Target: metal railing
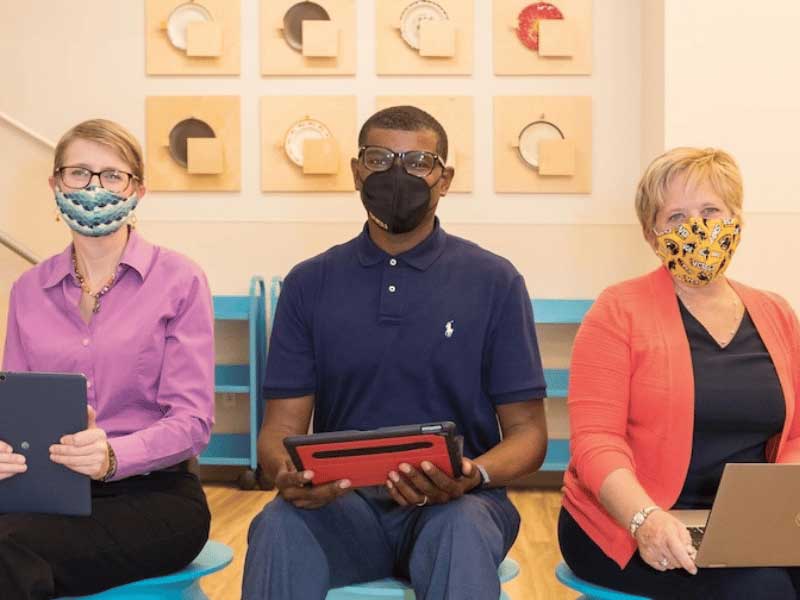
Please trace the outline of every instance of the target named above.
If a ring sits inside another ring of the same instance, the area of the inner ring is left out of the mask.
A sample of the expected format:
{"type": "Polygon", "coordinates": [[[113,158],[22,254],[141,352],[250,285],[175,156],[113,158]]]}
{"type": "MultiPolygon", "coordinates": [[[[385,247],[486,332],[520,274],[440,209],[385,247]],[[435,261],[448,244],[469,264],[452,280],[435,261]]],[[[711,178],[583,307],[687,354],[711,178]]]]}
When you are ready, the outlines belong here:
{"type": "Polygon", "coordinates": [[[33,252],[4,232],[0,231],[0,245],[4,246],[28,262],[33,265],[37,264],[41,261],[33,252]]]}
{"type": "MultiPolygon", "coordinates": [[[[37,255],[5,232],[0,231],[0,245],[4,246],[31,264],[37,264],[40,260],[37,255]]],[[[55,149],[55,143],[27,127],[4,112],[0,111],[0,119],[35,140],[51,149],[55,149]]]]}

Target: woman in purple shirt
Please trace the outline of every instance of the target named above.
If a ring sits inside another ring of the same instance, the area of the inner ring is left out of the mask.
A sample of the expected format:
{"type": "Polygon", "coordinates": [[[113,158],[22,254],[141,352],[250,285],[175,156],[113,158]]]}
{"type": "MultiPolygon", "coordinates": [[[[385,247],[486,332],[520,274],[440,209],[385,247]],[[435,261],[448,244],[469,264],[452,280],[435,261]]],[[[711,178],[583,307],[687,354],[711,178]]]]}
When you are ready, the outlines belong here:
{"type": "MultiPolygon", "coordinates": [[[[57,146],[51,185],[61,217],[72,230],[73,244],[21,276],[12,286],[3,370],[83,373],[87,379],[89,429],[65,436],[50,448],[51,460],[92,478],[92,517],[19,514],[0,515],[0,595],[5,600],[50,598],[63,595],[85,595],[138,579],[165,574],[184,567],[200,552],[208,537],[210,516],[200,481],[187,470],[187,460],[199,454],[208,443],[213,420],[214,351],[211,297],[203,271],[180,254],[149,244],[130,226],[134,210],[145,192],[141,148],[131,134],[114,122],[94,120],[79,124],[64,135],[57,146]]],[[[24,457],[0,440],[0,480],[26,471],[24,457]]]]}

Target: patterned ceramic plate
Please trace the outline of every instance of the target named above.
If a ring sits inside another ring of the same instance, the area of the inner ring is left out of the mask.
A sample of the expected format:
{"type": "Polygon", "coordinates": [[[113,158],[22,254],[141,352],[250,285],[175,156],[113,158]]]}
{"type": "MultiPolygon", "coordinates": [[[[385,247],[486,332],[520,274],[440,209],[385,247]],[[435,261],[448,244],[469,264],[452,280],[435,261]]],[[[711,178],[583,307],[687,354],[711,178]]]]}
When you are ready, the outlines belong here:
{"type": "Polygon", "coordinates": [[[188,24],[194,22],[211,22],[213,19],[209,11],[201,5],[196,3],[191,2],[182,4],[175,8],[170,15],[167,21],[167,36],[174,47],[183,50],[187,49],[187,36],[186,32],[188,24]]]}
{"type": "Polygon", "coordinates": [[[333,137],[326,125],[319,121],[312,119],[304,119],[293,124],[286,134],[284,142],[284,150],[291,161],[298,166],[302,167],[304,162],[303,151],[303,147],[305,140],[312,139],[324,139],[333,137]]]}
{"type": "Polygon", "coordinates": [[[308,1],[297,3],[290,7],[283,17],[283,34],[289,46],[298,51],[302,50],[302,22],[305,20],[331,20],[328,12],[321,5],[308,1]]]}
{"type": "Polygon", "coordinates": [[[190,138],[212,138],[216,137],[212,128],[204,121],[194,118],[190,118],[179,122],[172,129],[169,134],[169,150],[170,154],[175,161],[183,167],[187,167],[188,160],[187,141],[190,138]]]}
{"type": "Polygon", "coordinates": [[[435,2],[428,0],[417,0],[407,6],[403,11],[400,18],[400,31],[402,39],[411,47],[418,50],[420,46],[419,37],[420,24],[425,21],[439,21],[448,20],[448,16],[444,8],[435,2]]]}
{"type": "Polygon", "coordinates": [[[526,7],[518,14],[518,27],[516,31],[519,40],[529,49],[533,51],[538,51],[539,43],[539,21],[545,19],[564,19],[563,15],[559,9],[554,5],[547,2],[537,2],[526,7]]]}
{"type": "Polygon", "coordinates": [[[540,120],[529,123],[520,133],[518,149],[521,159],[532,167],[538,169],[539,163],[539,142],[543,140],[556,139],[564,139],[564,135],[556,125],[546,120],[540,120]]]}

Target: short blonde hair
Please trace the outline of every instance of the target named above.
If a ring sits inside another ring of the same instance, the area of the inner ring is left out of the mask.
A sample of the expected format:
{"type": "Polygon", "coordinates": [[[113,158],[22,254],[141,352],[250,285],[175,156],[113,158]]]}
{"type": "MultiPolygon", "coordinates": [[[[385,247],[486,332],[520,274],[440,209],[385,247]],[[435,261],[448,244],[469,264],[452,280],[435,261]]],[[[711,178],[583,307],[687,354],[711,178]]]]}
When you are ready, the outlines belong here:
{"type": "Polygon", "coordinates": [[[740,169],[731,155],[722,150],[711,148],[678,147],[668,151],[656,158],[646,169],[637,187],[635,202],[636,211],[645,235],[652,233],[658,211],[664,204],[667,189],[676,176],[684,177],[686,188],[694,188],[706,183],[716,194],[720,196],[728,209],[737,217],[741,216],[743,200],[743,185],[740,169]]]}
{"type": "Polygon", "coordinates": [[[103,144],[112,148],[129,166],[133,175],[138,178],[139,184],[144,182],[144,167],[141,146],[134,136],[126,129],[114,121],[103,119],[93,119],[82,122],[73,127],[62,136],[55,148],[54,165],[54,171],[63,166],[64,156],[69,145],[76,139],[83,139],[103,144]]]}

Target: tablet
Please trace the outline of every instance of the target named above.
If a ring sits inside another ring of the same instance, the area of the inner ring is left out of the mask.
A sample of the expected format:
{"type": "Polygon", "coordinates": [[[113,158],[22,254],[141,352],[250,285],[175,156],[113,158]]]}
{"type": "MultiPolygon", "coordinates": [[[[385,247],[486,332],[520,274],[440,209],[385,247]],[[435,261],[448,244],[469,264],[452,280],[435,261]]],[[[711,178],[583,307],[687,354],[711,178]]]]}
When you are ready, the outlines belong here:
{"type": "Polygon", "coordinates": [[[0,481],[0,514],[24,512],[85,516],[91,514],[91,479],[51,461],[49,457],[49,447],[60,440],[61,436],[84,430],[87,426],[87,408],[86,379],[83,375],[69,374],[0,372],[0,439],[12,446],[14,452],[25,455],[28,467],[27,471],[0,481]]]}
{"type": "Polygon", "coordinates": [[[430,462],[452,477],[461,477],[463,437],[456,435],[456,425],[452,421],[382,428],[369,431],[346,431],[287,437],[283,441],[297,471],[310,470],[314,472],[313,484],[322,484],[347,478],[354,487],[384,485],[390,471],[396,471],[401,463],[407,463],[418,469],[423,461],[430,462]]]}

